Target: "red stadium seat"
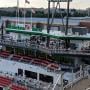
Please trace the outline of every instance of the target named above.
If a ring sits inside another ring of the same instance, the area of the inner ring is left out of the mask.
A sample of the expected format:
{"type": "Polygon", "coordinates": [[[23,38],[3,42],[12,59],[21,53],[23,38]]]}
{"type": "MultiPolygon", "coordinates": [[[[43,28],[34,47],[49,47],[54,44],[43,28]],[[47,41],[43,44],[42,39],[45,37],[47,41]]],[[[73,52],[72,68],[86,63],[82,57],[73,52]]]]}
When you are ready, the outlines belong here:
{"type": "Polygon", "coordinates": [[[12,80],[12,79],[5,77],[0,76],[0,86],[4,86],[5,87],[10,85],[12,80]]]}
{"type": "Polygon", "coordinates": [[[14,84],[12,84],[11,89],[12,90],[29,90],[24,86],[14,84]]]}

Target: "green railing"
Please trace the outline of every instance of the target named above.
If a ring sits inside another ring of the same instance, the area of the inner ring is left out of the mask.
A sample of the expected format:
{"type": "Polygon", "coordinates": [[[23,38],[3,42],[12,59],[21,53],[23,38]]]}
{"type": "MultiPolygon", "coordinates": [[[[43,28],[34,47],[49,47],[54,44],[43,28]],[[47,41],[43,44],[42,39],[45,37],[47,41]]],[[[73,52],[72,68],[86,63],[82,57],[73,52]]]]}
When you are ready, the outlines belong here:
{"type": "Polygon", "coordinates": [[[42,29],[40,28],[32,28],[32,31],[37,31],[42,32],[42,29]]]}
{"type": "Polygon", "coordinates": [[[8,25],[7,29],[8,28],[13,29],[24,30],[26,29],[23,27],[12,25],[8,25]]]}
{"type": "MultiPolygon", "coordinates": [[[[20,30],[25,30],[25,28],[23,27],[12,25],[8,25],[8,27],[7,28],[20,30]]],[[[33,31],[37,31],[42,32],[42,29],[41,28],[37,28],[33,27],[32,30],[33,31]]]]}

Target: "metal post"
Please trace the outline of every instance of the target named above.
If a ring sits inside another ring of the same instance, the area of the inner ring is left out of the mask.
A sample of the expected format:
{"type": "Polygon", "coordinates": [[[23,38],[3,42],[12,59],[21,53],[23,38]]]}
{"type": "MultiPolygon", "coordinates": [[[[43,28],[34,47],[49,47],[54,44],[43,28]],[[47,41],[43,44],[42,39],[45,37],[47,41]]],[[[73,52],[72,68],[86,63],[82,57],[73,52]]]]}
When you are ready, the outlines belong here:
{"type": "MultiPolygon", "coordinates": [[[[69,34],[68,33],[68,29],[69,19],[69,9],[70,1],[68,0],[67,3],[67,13],[66,22],[66,26],[65,35],[69,34]]],[[[69,43],[67,39],[65,41],[65,45],[66,49],[69,47],[69,45],[68,47],[69,43]]]]}
{"type": "Polygon", "coordinates": [[[66,28],[65,35],[67,35],[68,31],[68,26],[69,22],[68,24],[69,16],[69,10],[70,2],[71,1],[67,0],[67,12],[66,23],[66,28]]]}
{"type": "Polygon", "coordinates": [[[1,29],[1,38],[3,41],[3,37],[4,31],[3,33],[4,27],[3,23],[2,22],[1,29]]]}
{"type": "Polygon", "coordinates": [[[37,73],[37,81],[39,81],[39,73],[37,73]]]}
{"type": "Polygon", "coordinates": [[[24,28],[26,24],[26,1],[24,4],[24,28]]]}
{"type": "Polygon", "coordinates": [[[17,11],[16,13],[17,17],[17,21],[16,23],[18,26],[19,22],[19,0],[17,0],[17,11]]]}
{"type": "Polygon", "coordinates": [[[40,78],[39,73],[37,73],[37,75],[38,87],[39,89],[40,85],[39,78],[40,78]]]}
{"type": "MultiPolygon", "coordinates": [[[[47,27],[47,33],[49,33],[50,29],[50,1],[48,1],[48,14],[47,27]]],[[[49,45],[49,37],[47,35],[47,48],[49,45]]]]}
{"type": "Polygon", "coordinates": [[[32,7],[31,9],[31,31],[32,29],[32,7]]]}
{"type": "Polygon", "coordinates": [[[63,83],[63,77],[64,73],[62,73],[61,76],[61,89],[59,90],[64,90],[63,83]]]}
{"type": "Polygon", "coordinates": [[[82,65],[80,65],[80,78],[82,78],[82,65]]]}
{"type": "Polygon", "coordinates": [[[73,67],[72,70],[72,81],[71,86],[71,90],[73,89],[73,74],[74,76],[73,71],[73,67]]]}
{"type": "Polygon", "coordinates": [[[49,23],[50,25],[50,1],[48,1],[48,16],[47,27],[47,33],[49,33],[50,27],[49,23]]]}

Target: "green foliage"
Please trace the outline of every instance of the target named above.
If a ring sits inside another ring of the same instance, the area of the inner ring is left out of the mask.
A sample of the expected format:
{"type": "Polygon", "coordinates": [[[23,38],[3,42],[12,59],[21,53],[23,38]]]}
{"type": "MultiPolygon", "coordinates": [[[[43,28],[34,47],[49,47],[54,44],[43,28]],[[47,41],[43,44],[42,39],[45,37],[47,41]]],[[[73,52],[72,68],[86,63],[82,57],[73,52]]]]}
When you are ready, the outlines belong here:
{"type": "MultiPolygon", "coordinates": [[[[48,17],[48,13],[44,13],[44,11],[37,11],[34,13],[32,13],[32,16],[35,17],[45,18],[46,17],[47,18],[48,17]]],[[[12,12],[0,10],[0,16],[6,16],[15,17],[16,15],[16,11],[12,11],[12,12]]],[[[85,11],[85,13],[81,12],[77,12],[76,10],[73,10],[73,14],[69,13],[69,16],[78,17],[83,17],[87,15],[85,11]]],[[[20,9],[19,13],[19,17],[23,17],[24,15],[24,14],[23,10],[20,9]]],[[[31,17],[31,11],[28,11],[27,9],[26,13],[26,17],[31,17]]],[[[55,13],[54,17],[55,15],[55,18],[61,18],[61,14],[59,13],[55,13]]],[[[63,12],[62,15],[64,17],[66,17],[66,12],[63,12]]],[[[52,14],[50,12],[50,17],[52,17],[52,14]]]]}

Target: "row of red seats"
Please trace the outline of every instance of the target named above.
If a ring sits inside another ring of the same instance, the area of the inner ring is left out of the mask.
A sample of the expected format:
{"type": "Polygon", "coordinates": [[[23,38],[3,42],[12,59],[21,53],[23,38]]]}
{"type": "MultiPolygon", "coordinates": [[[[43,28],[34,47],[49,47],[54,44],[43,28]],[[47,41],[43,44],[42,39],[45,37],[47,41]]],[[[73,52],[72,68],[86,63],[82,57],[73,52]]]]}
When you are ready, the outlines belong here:
{"type": "Polygon", "coordinates": [[[2,76],[0,76],[0,79],[8,81],[11,81],[13,78],[6,77],[2,76]]]}
{"type": "Polygon", "coordinates": [[[0,56],[6,58],[10,55],[10,52],[8,51],[2,51],[1,53],[0,51],[0,56]]]}
{"type": "Polygon", "coordinates": [[[5,87],[10,85],[11,83],[11,79],[6,77],[0,76],[0,86],[4,86],[5,87]]]}
{"type": "MultiPolygon", "coordinates": [[[[33,58],[30,57],[32,56],[27,56],[17,55],[13,55],[12,59],[15,60],[20,60],[21,57],[23,57],[22,61],[25,61],[23,60],[28,61],[29,61],[33,59],[33,58]]],[[[5,56],[6,57],[10,55],[10,52],[8,51],[4,51],[0,53],[0,55],[4,57],[5,56]]],[[[45,59],[43,62],[44,64],[48,64],[48,63],[45,59]]],[[[40,62],[42,61],[39,59],[37,59],[41,61],[40,62]]]]}
{"type": "Polygon", "coordinates": [[[37,59],[36,58],[33,62],[33,64],[38,64],[39,65],[46,66],[51,63],[45,60],[37,59]]]}
{"type": "Polygon", "coordinates": [[[5,51],[7,50],[1,52],[5,53],[10,53],[10,51],[5,51]]]}
{"type": "Polygon", "coordinates": [[[12,60],[21,60],[19,59],[23,56],[17,55],[13,55],[12,60]]]}
{"type": "Polygon", "coordinates": [[[12,84],[11,86],[11,90],[29,90],[25,87],[20,85],[12,84]]]}
{"type": "Polygon", "coordinates": [[[57,64],[52,63],[48,68],[52,70],[55,70],[59,68],[59,65],[57,64]]]}
{"type": "Polygon", "coordinates": [[[23,56],[22,62],[23,61],[30,62],[33,58],[27,56],[23,56]]]}
{"type": "MultiPolygon", "coordinates": [[[[13,57],[12,58],[13,60],[20,60],[20,58],[22,58],[22,61],[30,62],[32,59],[34,59],[33,62],[32,62],[33,64],[41,65],[45,67],[48,66],[49,64],[52,64],[48,68],[50,68],[50,69],[58,69],[59,68],[59,65],[55,63],[52,63],[51,60],[42,60],[42,59],[35,59],[35,58],[33,58],[31,56],[13,55],[13,57]],[[23,58],[22,58],[23,57],[23,58]]],[[[4,51],[0,54],[0,56],[7,57],[10,55],[9,51],[4,51]]]]}
{"type": "Polygon", "coordinates": [[[26,61],[26,62],[30,62],[32,59],[31,57],[23,56],[22,55],[13,55],[12,60],[20,60],[21,59],[21,61],[26,61]],[[22,59],[21,59],[22,58],[22,59]]]}
{"type": "Polygon", "coordinates": [[[53,63],[49,60],[44,60],[32,58],[31,57],[23,56],[23,57],[22,61],[26,61],[29,62],[33,59],[33,63],[32,61],[33,64],[41,65],[45,67],[50,64],[51,64],[49,68],[51,69],[55,69],[54,70],[59,68],[59,65],[55,63],[53,63]]]}
{"type": "MultiPolygon", "coordinates": [[[[35,64],[41,65],[46,67],[47,65],[52,64],[48,67],[51,69],[55,69],[54,70],[59,68],[59,65],[55,63],[52,63],[52,61],[48,59],[49,60],[38,59],[34,59],[32,63],[35,64]]],[[[29,57],[25,58],[30,61],[31,60],[33,59],[29,57]]]]}
{"type": "Polygon", "coordinates": [[[59,67],[59,65],[57,64],[52,63],[50,67],[52,67],[56,69],[60,68],[59,67]]]}
{"type": "Polygon", "coordinates": [[[45,60],[36,59],[32,62],[35,64],[38,64],[44,66],[46,66],[51,65],[47,68],[55,70],[59,68],[59,65],[55,63],[50,62],[45,60]]]}
{"type": "Polygon", "coordinates": [[[28,90],[28,88],[24,86],[13,84],[12,83],[12,78],[11,78],[0,76],[0,86],[2,87],[6,87],[10,86],[10,89],[13,90],[28,90]]]}
{"type": "Polygon", "coordinates": [[[47,58],[47,59],[43,57],[37,57],[40,59],[45,60],[50,62],[54,62],[52,60],[47,58]]]}

